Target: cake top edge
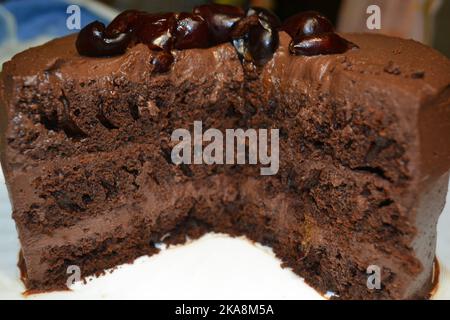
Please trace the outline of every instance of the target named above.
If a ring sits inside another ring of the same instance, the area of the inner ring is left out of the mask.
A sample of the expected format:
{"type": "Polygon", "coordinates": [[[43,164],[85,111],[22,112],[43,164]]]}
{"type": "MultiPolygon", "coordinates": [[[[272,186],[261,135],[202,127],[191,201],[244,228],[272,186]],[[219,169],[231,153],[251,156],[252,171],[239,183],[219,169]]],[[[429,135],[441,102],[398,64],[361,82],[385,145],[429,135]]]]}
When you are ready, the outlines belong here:
{"type": "MultiPolygon", "coordinates": [[[[406,81],[410,79],[421,80],[422,84],[430,86],[433,90],[440,91],[450,85],[450,60],[439,52],[416,41],[369,33],[350,33],[341,35],[359,46],[359,50],[350,50],[342,54],[319,55],[310,57],[285,54],[294,64],[308,64],[319,60],[323,65],[339,59],[350,59],[362,68],[377,70],[385,75],[398,76],[404,76],[406,81]]],[[[52,40],[40,46],[34,47],[17,54],[3,65],[2,78],[26,78],[39,76],[48,72],[57,70],[75,80],[78,78],[94,76],[110,76],[112,72],[124,63],[130,63],[130,57],[141,56],[148,59],[158,53],[143,45],[137,45],[129,50],[125,54],[109,57],[87,57],[79,55],[75,47],[77,33],[63,37],[52,40]],[[91,73],[94,65],[96,70],[95,74],[91,73]]],[[[226,43],[204,49],[189,49],[174,54],[188,59],[191,53],[196,52],[196,57],[229,47],[229,55],[238,58],[231,44],[226,43]]],[[[277,51],[287,50],[291,37],[284,32],[280,32],[280,46],[277,51]]],[[[367,73],[374,77],[373,72],[367,73]]]]}

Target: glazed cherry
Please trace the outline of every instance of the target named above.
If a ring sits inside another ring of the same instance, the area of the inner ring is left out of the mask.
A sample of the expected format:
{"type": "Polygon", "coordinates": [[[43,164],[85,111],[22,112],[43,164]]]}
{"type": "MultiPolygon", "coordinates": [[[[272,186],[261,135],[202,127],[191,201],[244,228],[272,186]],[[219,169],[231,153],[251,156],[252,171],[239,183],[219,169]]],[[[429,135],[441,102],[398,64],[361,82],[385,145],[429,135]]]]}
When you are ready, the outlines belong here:
{"type": "Polygon", "coordinates": [[[250,53],[249,46],[249,34],[251,29],[260,25],[258,16],[249,16],[241,19],[235,24],[231,33],[232,42],[240,58],[250,62],[254,60],[253,59],[250,53]]]}
{"type": "Polygon", "coordinates": [[[320,55],[325,55],[343,53],[350,49],[358,47],[357,46],[336,34],[334,33],[324,33],[319,35],[299,36],[292,40],[290,44],[290,53],[297,55],[309,56],[320,55]]]}
{"type": "Polygon", "coordinates": [[[100,22],[92,23],[84,28],[78,36],[76,43],[77,50],[80,54],[90,56],[109,56],[125,52],[128,46],[138,43],[145,43],[151,50],[160,51],[151,62],[155,67],[155,72],[167,72],[174,60],[170,50],[177,49],[204,48],[231,40],[241,59],[247,62],[246,66],[253,68],[264,65],[272,58],[279,45],[278,29],[286,30],[292,37],[290,48],[291,53],[298,55],[313,55],[342,53],[357,46],[335,34],[331,22],[323,16],[313,11],[300,13],[286,20],[283,25],[275,14],[265,8],[251,7],[245,13],[241,8],[225,5],[212,4],[195,7],[193,13],[174,13],[152,14],[134,10],[129,10],[122,13],[113,20],[107,28],[100,22]]]}
{"type": "Polygon", "coordinates": [[[268,22],[272,28],[277,29],[281,26],[281,22],[279,18],[276,14],[269,10],[264,8],[258,7],[251,7],[247,10],[246,15],[247,17],[256,15],[257,16],[262,20],[268,22]]]}
{"type": "Polygon", "coordinates": [[[245,16],[245,12],[241,8],[233,6],[227,5],[211,4],[194,7],[193,13],[202,17],[206,21],[208,25],[212,43],[210,44],[217,44],[226,42],[231,40],[230,35],[233,27],[235,23],[245,16]]]}
{"type": "Polygon", "coordinates": [[[136,23],[140,16],[145,14],[143,12],[135,10],[126,10],[118,15],[107,27],[105,33],[108,35],[113,35],[119,33],[127,32],[131,32],[136,23]]]}
{"type": "Polygon", "coordinates": [[[174,61],[174,59],[173,55],[169,52],[165,51],[163,51],[156,53],[150,64],[154,65],[154,72],[159,73],[164,73],[169,71],[171,66],[174,61]]]}
{"type": "Polygon", "coordinates": [[[209,30],[208,25],[204,19],[200,16],[187,13],[180,13],[178,16],[175,30],[174,31],[174,48],[180,50],[184,49],[197,48],[205,48],[209,46],[209,30]]]}
{"type": "Polygon", "coordinates": [[[78,35],[76,42],[76,47],[79,54],[81,55],[98,57],[103,56],[111,56],[121,54],[125,52],[131,40],[131,36],[130,32],[118,33],[112,36],[105,36],[105,26],[102,22],[95,21],[83,28],[78,35]]]}
{"type": "Polygon", "coordinates": [[[176,25],[176,16],[174,13],[154,14],[145,13],[140,15],[134,22],[132,27],[133,29],[133,34],[136,39],[136,42],[145,43],[151,50],[171,50],[173,45],[173,35],[176,25]]]}
{"type": "Polygon", "coordinates": [[[232,32],[233,44],[239,55],[244,60],[253,62],[256,66],[261,66],[263,65],[272,58],[279,45],[278,31],[271,26],[270,23],[256,15],[251,15],[240,20],[234,27],[232,32]]]}
{"type": "Polygon", "coordinates": [[[295,15],[285,20],[282,26],[282,30],[286,31],[292,38],[296,38],[298,36],[309,36],[321,34],[323,33],[334,32],[334,28],[331,22],[327,18],[320,14],[316,12],[312,11],[307,11],[295,15]]]}
{"type": "Polygon", "coordinates": [[[261,66],[271,60],[279,45],[278,31],[271,29],[267,29],[261,26],[250,28],[248,39],[249,45],[249,51],[252,57],[255,64],[261,66]]]}

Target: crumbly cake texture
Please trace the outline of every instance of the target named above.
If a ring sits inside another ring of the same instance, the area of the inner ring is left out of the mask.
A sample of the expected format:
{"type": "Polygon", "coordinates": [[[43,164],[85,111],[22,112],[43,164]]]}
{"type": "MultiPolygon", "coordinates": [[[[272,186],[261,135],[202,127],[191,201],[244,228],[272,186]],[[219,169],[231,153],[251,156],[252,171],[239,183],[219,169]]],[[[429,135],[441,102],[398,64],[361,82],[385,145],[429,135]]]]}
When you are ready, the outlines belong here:
{"type": "Polygon", "coordinates": [[[332,291],[342,299],[393,299],[426,298],[431,290],[437,220],[445,202],[450,164],[450,61],[439,53],[416,42],[378,35],[348,34],[342,35],[360,47],[342,54],[304,57],[289,54],[290,37],[281,31],[280,45],[272,60],[254,74],[245,73],[233,45],[223,44],[211,48],[174,51],[175,61],[168,73],[154,73],[151,60],[155,53],[140,43],[122,55],[108,58],[81,57],[75,50],[75,36],[61,38],[19,54],[4,64],[0,82],[1,138],[1,158],[22,248],[22,265],[26,287],[32,290],[64,289],[69,265],[79,265],[83,276],[94,274],[144,255],[157,253],[156,243],[184,243],[186,236],[195,239],[210,231],[239,235],[272,247],[279,258],[320,292],[332,291]],[[259,176],[259,167],[247,165],[172,165],[170,134],[177,128],[192,128],[193,122],[202,120],[204,128],[280,128],[280,170],[276,176],[259,176]],[[366,268],[375,264],[382,269],[381,290],[368,290],[366,268]]]}

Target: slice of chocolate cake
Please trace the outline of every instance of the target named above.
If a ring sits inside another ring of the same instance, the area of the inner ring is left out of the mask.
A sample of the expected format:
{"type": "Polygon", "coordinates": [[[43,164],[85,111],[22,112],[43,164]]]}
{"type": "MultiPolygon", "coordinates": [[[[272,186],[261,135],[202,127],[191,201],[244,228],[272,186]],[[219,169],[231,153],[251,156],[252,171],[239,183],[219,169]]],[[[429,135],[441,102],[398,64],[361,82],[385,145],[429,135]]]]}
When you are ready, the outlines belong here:
{"type": "Polygon", "coordinates": [[[242,10],[228,7],[200,6],[191,14],[154,15],[128,10],[107,26],[95,22],[76,35],[58,39],[21,53],[5,64],[0,78],[1,158],[22,248],[22,270],[27,289],[44,290],[65,288],[68,266],[78,265],[84,277],[156,252],[155,243],[182,243],[211,231],[244,236],[271,247],[284,263],[320,292],[332,291],[342,299],[394,299],[427,298],[432,286],[437,220],[445,202],[450,164],[450,60],[433,50],[414,41],[369,34],[335,34],[323,17],[310,13],[299,14],[282,25],[271,13],[258,9],[242,10]],[[203,129],[279,129],[279,171],[273,175],[260,175],[260,165],[173,164],[171,134],[179,128],[192,131],[194,121],[202,121],[203,129]],[[379,269],[381,288],[368,287],[368,272],[379,269]]]}

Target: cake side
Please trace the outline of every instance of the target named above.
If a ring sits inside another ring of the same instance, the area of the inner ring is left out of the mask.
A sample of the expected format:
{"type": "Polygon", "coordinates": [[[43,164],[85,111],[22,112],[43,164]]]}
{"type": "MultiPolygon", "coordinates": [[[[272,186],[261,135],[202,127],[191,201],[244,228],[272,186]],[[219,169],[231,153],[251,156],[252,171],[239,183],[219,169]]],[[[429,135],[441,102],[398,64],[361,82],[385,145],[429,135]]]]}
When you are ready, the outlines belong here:
{"type": "MultiPolygon", "coordinates": [[[[14,77],[15,87],[19,91],[16,96],[13,90],[7,92],[14,101],[11,105],[15,116],[20,114],[19,122],[9,122],[5,136],[10,138],[4,154],[14,170],[4,172],[11,188],[11,195],[27,272],[27,286],[31,288],[52,288],[66,285],[61,280],[65,265],[59,265],[66,255],[79,256],[107,243],[119,242],[122,262],[156,250],[150,243],[156,241],[182,220],[192,205],[192,198],[189,194],[172,201],[167,197],[173,192],[173,186],[193,175],[189,168],[173,166],[170,159],[170,136],[174,128],[192,125],[194,120],[203,119],[206,125],[220,127],[236,127],[233,113],[223,120],[223,110],[239,108],[243,77],[239,61],[232,46],[219,46],[211,50],[195,50],[180,53],[180,60],[169,75],[153,76],[151,61],[155,54],[142,45],[136,47],[124,57],[112,58],[100,69],[97,62],[105,60],[94,58],[86,62],[72,49],[74,37],[68,37],[49,44],[50,48],[64,48],[53,70],[54,56],[48,53],[49,46],[32,49],[31,55],[41,57],[45,69],[33,76],[25,75],[14,77]],[[55,246],[55,238],[46,243],[47,234],[56,234],[66,238],[66,233],[78,234],[72,245],[68,239],[65,245],[55,246]],[[170,213],[173,217],[154,228],[150,222],[170,213]],[[104,227],[95,218],[102,220],[115,218],[114,226],[104,227]],[[100,236],[87,232],[98,227],[100,236]],[[20,139],[25,132],[30,139],[20,139]],[[124,238],[131,242],[123,245],[124,238]],[[206,68],[214,69],[206,74],[206,68]]],[[[86,275],[118,264],[110,256],[103,259],[98,253],[90,266],[82,265],[86,275]]],[[[29,58],[26,53],[5,66],[5,73],[20,74],[16,68],[29,58]]]]}
{"type": "MultiPolygon", "coordinates": [[[[435,227],[445,199],[446,179],[445,172],[449,170],[448,143],[440,144],[441,153],[429,168],[440,166],[440,173],[430,180],[433,192],[421,182],[429,176],[422,159],[429,153],[423,151],[424,140],[442,141],[448,134],[448,99],[446,95],[449,77],[441,69],[449,70],[449,61],[436,52],[415,42],[382,36],[344,35],[348,39],[358,45],[360,49],[330,58],[325,56],[307,58],[311,63],[297,63],[301,58],[290,57],[281,47],[265,72],[266,82],[279,84],[279,90],[288,90],[282,97],[279,119],[294,119],[289,126],[299,128],[301,138],[295,136],[291,145],[300,140],[303,150],[293,157],[300,159],[317,154],[357,172],[364,172],[388,184],[382,188],[384,194],[375,209],[371,208],[373,190],[365,190],[358,195],[358,206],[338,207],[333,214],[339,218],[327,222],[342,226],[343,241],[340,246],[345,246],[351,229],[355,251],[365,246],[375,246],[377,252],[374,256],[367,255],[358,272],[360,279],[359,286],[364,290],[365,265],[383,265],[398,284],[392,287],[410,286],[402,297],[425,296],[423,287],[429,287],[435,250],[435,227]],[[443,127],[427,134],[418,129],[422,111],[428,106],[431,113],[437,112],[436,102],[429,105],[429,99],[441,100],[441,119],[434,118],[436,128],[443,127]],[[416,257],[420,262],[406,260],[407,256],[416,257]],[[355,211],[351,219],[342,213],[355,211]],[[433,66],[426,70],[426,64],[433,66]],[[421,286],[422,294],[417,292],[421,286]],[[427,82],[427,77],[434,78],[427,82]]],[[[340,196],[324,197],[321,189],[310,192],[316,203],[321,203],[323,213],[332,200],[340,196]]],[[[261,104],[267,104],[273,94],[269,92],[261,104]]],[[[351,190],[351,184],[342,181],[335,189],[347,184],[351,190]]],[[[331,243],[339,243],[338,239],[327,239],[331,243]]],[[[288,130],[292,135],[296,131],[288,130]]]]}
{"type": "MultiPolygon", "coordinates": [[[[370,35],[347,35],[360,49],[337,55],[306,58],[290,56],[287,49],[290,39],[282,32],[280,48],[256,80],[247,80],[233,47],[227,44],[209,49],[198,49],[176,52],[174,65],[167,74],[153,74],[150,62],[155,54],[142,45],[136,46],[122,56],[111,58],[87,58],[78,56],[73,47],[74,37],[60,39],[18,55],[4,66],[2,102],[8,118],[2,162],[9,187],[24,254],[29,288],[47,288],[64,285],[67,265],[78,264],[88,275],[155,251],[154,242],[182,242],[184,234],[196,237],[208,231],[242,234],[273,247],[282,260],[322,292],[333,290],[343,298],[400,298],[425,297],[430,286],[432,260],[434,256],[433,227],[441,209],[429,205],[420,182],[424,178],[427,165],[421,167],[424,154],[420,140],[434,139],[418,129],[419,114],[426,104],[433,116],[434,99],[438,99],[444,114],[448,114],[448,100],[443,92],[450,81],[448,59],[415,42],[370,35]],[[173,166],[167,158],[171,132],[177,128],[191,128],[194,120],[202,120],[205,128],[249,128],[272,127],[281,129],[280,173],[273,177],[259,177],[256,168],[249,166],[173,166]],[[370,262],[386,267],[386,287],[380,292],[367,291],[365,270],[370,262]],[[418,222],[431,211],[427,229],[418,222]],[[33,55],[37,57],[32,67],[24,67],[33,55]],[[426,60],[407,56],[413,51],[426,60]],[[430,245],[422,246],[426,237],[431,237],[430,245]]],[[[444,200],[443,187],[450,162],[443,159],[441,170],[428,183],[441,189],[433,199],[444,200]]],[[[445,117],[435,120],[447,129],[445,117]]]]}

